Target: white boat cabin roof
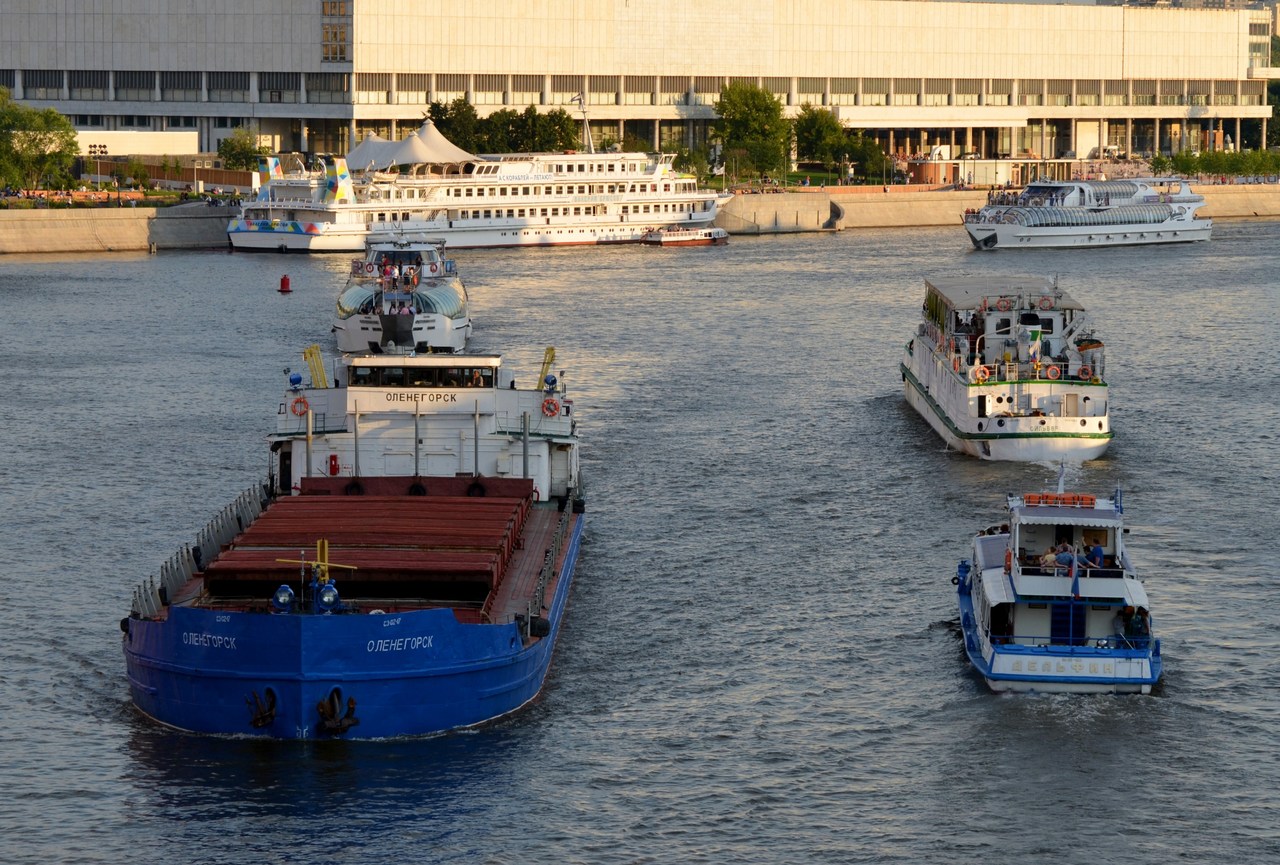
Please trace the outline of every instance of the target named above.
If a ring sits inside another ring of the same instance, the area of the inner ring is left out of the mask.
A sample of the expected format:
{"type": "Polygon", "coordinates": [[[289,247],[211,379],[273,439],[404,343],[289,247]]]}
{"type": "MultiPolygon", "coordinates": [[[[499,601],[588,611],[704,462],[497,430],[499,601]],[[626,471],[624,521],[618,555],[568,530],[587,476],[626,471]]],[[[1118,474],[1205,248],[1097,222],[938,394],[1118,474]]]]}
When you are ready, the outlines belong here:
{"type": "Polygon", "coordinates": [[[1034,300],[1044,296],[1052,296],[1056,309],[1084,310],[1084,306],[1074,299],[1069,293],[1057,286],[1054,280],[1040,276],[1016,276],[993,279],[988,277],[933,278],[925,280],[926,288],[942,297],[950,308],[961,310],[979,309],[985,304],[993,307],[999,298],[1029,297],[1034,300]]]}
{"type": "Polygon", "coordinates": [[[424,368],[454,368],[459,367],[496,369],[501,367],[503,358],[502,354],[440,354],[430,353],[407,355],[391,354],[344,356],[341,363],[348,366],[365,368],[382,367],[401,367],[410,366],[424,368]]]}
{"type": "Polygon", "coordinates": [[[1122,512],[1116,509],[1115,499],[1080,493],[1060,493],[1046,492],[1007,496],[1007,501],[1011,522],[1028,525],[1088,526],[1102,528],[1123,528],[1122,512]]]}

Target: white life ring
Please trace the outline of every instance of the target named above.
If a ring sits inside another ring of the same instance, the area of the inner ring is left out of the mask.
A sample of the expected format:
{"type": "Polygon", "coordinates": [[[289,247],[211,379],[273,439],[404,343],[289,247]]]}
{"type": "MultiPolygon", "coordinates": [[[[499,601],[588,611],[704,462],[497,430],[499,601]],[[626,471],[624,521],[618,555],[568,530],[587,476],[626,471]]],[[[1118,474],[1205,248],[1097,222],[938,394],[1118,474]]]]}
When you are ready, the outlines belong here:
{"type": "Polygon", "coordinates": [[[1012,301],[1006,297],[1001,297],[997,302],[996,306],[999,311],[1006,312],[1012,310],[1012,301]]]}
{"type": "Polygon", "coordinates": [[[1055,304],[1054,297],[1047,295],[1041,297],[1039,301],[1039,308],[1042,310],[1052,310],[1055,304]]]}
{"type": "Polygon", "coordinates": [[[371,262],[367,262],[364,267],[366,273],[372,274],[375,270],[375,265],[371,262]]]}

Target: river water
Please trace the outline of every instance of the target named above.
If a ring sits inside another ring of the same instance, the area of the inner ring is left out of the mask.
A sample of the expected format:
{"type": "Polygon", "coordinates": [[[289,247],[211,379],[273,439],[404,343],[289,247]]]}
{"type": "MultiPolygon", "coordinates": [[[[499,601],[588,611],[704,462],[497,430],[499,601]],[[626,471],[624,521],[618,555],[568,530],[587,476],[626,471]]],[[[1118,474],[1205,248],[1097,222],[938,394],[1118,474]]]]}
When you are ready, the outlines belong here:
{"type": "Polygon", "coordinates": [[[501,350],[533,376],[545,345],[555,345],[584,429],[589,522],[567,621],[545,692],[530,709],[481,731],[416,741],[283,743],[191,737],[157,729],[130,710],[117,628],[133,588],[233,495],[266,473],[265,434],[305,344],[330,345],[330,316],[349,258],[210,253],[0,258],[6,408],[0,415],[0,631],[3,635],[0,830],[12,863],[158,862],[997,863],[1280,862],[1276,540],[1280,222],[1219,222],[1213,242],[1178,248],[975,254],[959,227],[733,239],[726,248],[458,252],[477,323],[476,349],[501,350]],[[1132,554],[1145,578],[1165,656],[1165,680],[1156,697],[994,697],[969,671],[957,634],[951,576],[974,530],[1000,519],[1004,494],[1052,485],[1053,466],[982,463],[951,453],[902,400],[898,358],[918,319],[925,276],[1051,273],[1089,308],[1107,345],[1116,440],[1105,458],[1069,470],[1069,486],[1098,494],[1124,488],[1132,554]]]}

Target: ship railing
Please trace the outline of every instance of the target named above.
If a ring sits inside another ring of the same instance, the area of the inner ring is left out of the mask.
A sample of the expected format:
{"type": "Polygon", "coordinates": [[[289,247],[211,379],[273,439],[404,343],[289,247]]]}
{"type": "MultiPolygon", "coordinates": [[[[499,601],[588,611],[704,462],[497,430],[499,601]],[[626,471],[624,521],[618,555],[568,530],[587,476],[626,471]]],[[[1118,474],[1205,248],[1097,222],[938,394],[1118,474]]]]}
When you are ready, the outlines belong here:
{"type": "MultiPolygon", "coordinates": [[[[277,433],[284,435],[302,435],[306,433],[306,416],[298,417],[293,414],[284,406],[277,416],[277,433]]],[[[330,429],[327,425],[327,413],[321,412],[312,413],[313,420],[312,431],[314,436],[328,433],[345,432],[346,416],[341,414],[342,421],[340,425],[330,429]]]]}
{"type": "Polygon", "coordinates": [[[1045,654],[1062,655],[1077,655],[1082,657],[1115,656],[1137,658],[1160,654],[1160,640],[1150,635],[1121,635],[1110,633],[1068,638],[1067,642],[1056,642],[1049,634],[993,634],[988,630],[988,637],[994,648],[1001,653],[1024,654],[1032,657],[1045,654]]]}
{"type": "Polygon", "coordinates": [[[543,394],[536,392],[537,399],[529,401],[528,405],[523,404],[527,401],[522,398],[520,410],[516,412],[501,411],[495,412],[495,429],[499,434],[514,435],[521,435],[523,431],[522,417],[527,414],[530,420],[529,427],[530,434],[551,435],[571,435],[573,428],[573,417],[565,412],[563,395],[557,393],[555,397],[561,406],[560,413],[554,417],[547,417],[541,410],[541,405],[545,398],[543,394]]]}
{"type": "MultiPolygon", "coordinates": [[[[544,561],[539,573],[537,585],[528,604],[524,625],[524,636],[527,641],[531,636],[531,626],[535,617],[540,616],[546,604],[546,589],[556,572],[557,565],[574,516],[572,504],[567,504],[560,513],[560,517],[550,545],[544,556],[544,561]]],[[[571,503],[573,496],[573,489],[565,499],[571,503]]]]}
{"type": "Polygon", "coordinates": [[[269,500],[266,493],[267,485],[263,483],[248,488],[210,520],[208,524],[197,533],[194,544],[184,546],[161,565],[158,574],[151,575],[134,590],[130,614],[144,618],[158,615],[171,601],[183,586],[216,557],[224,545],[229,543],[261,514],[269,500]]]}

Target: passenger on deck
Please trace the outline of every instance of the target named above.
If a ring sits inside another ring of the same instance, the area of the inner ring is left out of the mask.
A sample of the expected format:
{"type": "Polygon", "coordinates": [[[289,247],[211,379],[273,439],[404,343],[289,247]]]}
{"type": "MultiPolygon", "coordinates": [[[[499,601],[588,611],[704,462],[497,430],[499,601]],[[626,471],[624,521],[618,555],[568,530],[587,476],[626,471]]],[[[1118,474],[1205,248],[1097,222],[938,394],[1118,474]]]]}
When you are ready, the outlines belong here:
{"type": "Polygon", "coordinates": [[[1057,552],[1051,544],[1040,558],[1039,563],[1042,571],[1047,574],[1053,574],[1056,566],[1056,560],[1057,552]]]}
{"type": "Polygon", "coordinates": [[[1118,610],[1112,621],[1112,630],[1115,636],[1115,642],[1117,647],[1129,647],[1128,635],[1133,614],[1133,608],[1127,606],[1118,610]]]}
{"type": "Polygon", "coordinates": [[[1095,543],[1089,550],[1086,556],[1086,568],[1093,570],[1103,568],[1105,556],[1104,550],[1100,544],[1095,543]]]}
{"type": "Polygon", "coordinates": [[[1139,606],[1129,621],[1127,633],[1129,638],[1129,643],[1136,648],[1146,648],[1150,634],[1150,628],[1147,610],[1139,606]]]}

